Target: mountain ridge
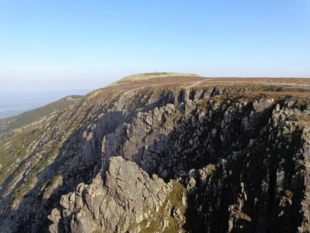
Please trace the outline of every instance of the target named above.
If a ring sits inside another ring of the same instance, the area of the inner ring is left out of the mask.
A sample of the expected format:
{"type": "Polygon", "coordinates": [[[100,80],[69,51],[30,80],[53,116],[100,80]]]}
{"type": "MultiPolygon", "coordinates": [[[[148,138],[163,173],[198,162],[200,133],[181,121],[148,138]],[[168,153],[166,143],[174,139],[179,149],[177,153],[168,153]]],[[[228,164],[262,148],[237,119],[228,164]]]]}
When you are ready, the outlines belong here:
{"type": "Polygon", "coordinates": [[[302,233],[309,230],[308,199],[309,191],[305,188],[308,183],[308,147],[310,138],[309,119],[310,109],[309,100],[310,80],[296,79],[276,79],[271,83],[267,78],[253,79],[217,79],[185,76],[161,79],[139,80],[97,90],[85,96],[65,110],[45,119],[39,124],[0,143],[1,168],[0,213],[0,232],[36,232],[40,231],[61,232],[119,232],[206,232],[249,232],[263,232],[267,229],[273,232],[295,232],[298,228],[302,233]],[[4,154],[11,158],[7,163],[3,163],[4,154]]]}
{"type": "Polygon", "coordinates": [[[77,100],[83,96],[75,95],[71,95],[66,97],[65,97],[44,106],[27,111],[24,112],[18,115],[0,119],[0,140],[4,139],[8,137],[13,134],[15,129],[16,130],[22,128],[28,125],[29,124],[33,123],[41,118],[53,113],[53,112],[65,109],[67,107],[73,103],[77,100]]]}

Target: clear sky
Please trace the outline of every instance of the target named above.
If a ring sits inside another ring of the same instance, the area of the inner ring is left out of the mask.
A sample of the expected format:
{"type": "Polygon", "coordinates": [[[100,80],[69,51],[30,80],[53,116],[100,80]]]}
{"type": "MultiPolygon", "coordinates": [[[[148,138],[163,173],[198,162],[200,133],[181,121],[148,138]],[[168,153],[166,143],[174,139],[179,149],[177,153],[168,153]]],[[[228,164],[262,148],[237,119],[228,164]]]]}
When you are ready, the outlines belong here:
{"type": "Polygon", "coordinates": [[[17,90],[89,89],[102,87],[128,74],[157,71],[169,71],[194,73],[205,76],[279,76],[310,77],[310,0],[143,0],[139,1],[125,0],[0,0],[0,91],[17,90]]]}

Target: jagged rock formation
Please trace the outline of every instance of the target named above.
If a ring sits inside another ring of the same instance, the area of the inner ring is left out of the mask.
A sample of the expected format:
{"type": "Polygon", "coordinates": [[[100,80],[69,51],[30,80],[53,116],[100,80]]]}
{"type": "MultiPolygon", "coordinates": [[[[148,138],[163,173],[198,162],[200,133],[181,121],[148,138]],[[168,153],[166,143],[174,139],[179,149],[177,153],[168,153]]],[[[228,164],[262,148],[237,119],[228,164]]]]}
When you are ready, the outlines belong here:
{"type": "MultiPolygon", "coordinates": [[[[258,80],[256,85],[222,80],[218,83],[198,77],[170,77],[164,79],[149,81],[125,81],[90,94],[64,112],[44,120],[41,126],[37,126],[26,135],[37,135],[32,144],[20,144],[24,149],[15,170],[0,174],[4,179],[0,193],[0,232],[157,232],[309,232],[309,185],[310,126],[309,122],[310,106],[309,100],[303,94],[309,91],[309,84],[305,85],[303,91],[294,86],[287,87],[278,82],[266,87],[266,79],[258,80]],[[282,92],[286,95],[280,95],[273,91],[282,92]]],[[[9,144],[3,146],[17,155],[9,144]]],[[[18,139],[13,138],[4,144],[18,139]]]]}
{"type": "MultiPolygon", "coordinates": [[[[109,169],[106,174],[104,183],[101,176],[97,176],[90,185],[79,184],[75,192],[62,196],[60,203],[61,207],[61,212],[57,209],[53,209],[49,219],[54,222],[50,227],[50,232],[115,232],[125,232],[129,230],[131,232],[139,232],[143,229],[149,227],[153,224],[163,231],[169,226],[169,220],[171,208],[171,196],[177,193],[170,193],[180,188],[171,181],[168,185],[154,174],[151,180],[148,174],[132,162],[126,161],[121,157],[113,157],[110,162],[109,169]],[[165,215],[167,218],[160,218],[165,215]]],[[[174,206],[178,220],[182,224],[185,218],[178,207],[174,206]]],[[[180,204],[182,209],[185,207],[180,204]]],[[[181,194],[185,195],[185,191],[181,194]]]]}

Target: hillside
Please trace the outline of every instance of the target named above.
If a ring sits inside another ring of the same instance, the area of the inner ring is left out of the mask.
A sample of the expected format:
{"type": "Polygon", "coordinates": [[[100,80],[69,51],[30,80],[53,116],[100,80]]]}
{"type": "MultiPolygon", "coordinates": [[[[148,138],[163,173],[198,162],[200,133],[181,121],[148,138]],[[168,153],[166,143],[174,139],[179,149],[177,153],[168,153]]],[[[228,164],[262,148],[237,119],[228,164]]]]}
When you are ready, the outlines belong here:
{"type": "Polygon", "coordinates": [[[265,232],[282,233],[310,232],[310,159],[310,79],[276,78],[206,78],[193,75],[170,73],[150,73],[128,77],[105,88],[99,89],[81,98],[64,110],[40,119],[40,124],[30,124],[23,130],[0,142],[0,233],[18,232],[103,232],[107,233],[202,232],[261,233],[265,232]]]}
{"type": "Polygon", "coordinates": [[[15,116],[22,113],[26,111],[27,110],[7,110],[0,112],[0,120],[6,118],[10,117],[11,116],[15,116]]]}
{"type": "Polygon", "coordinates": [[[15,130],[20,130],[24,127],[30,124],[35,122],[43,117],[47,116],[52,113],[54,112],[63,110],[69,106],[82,97],[83,96],[73,95],[72,96],[68,96],[52,103],[42,107],[29,111],[26,112],[19,115],[3,119],[0,119],[0,140],[2,140],[10,136],[14,133],[15,130]]]}

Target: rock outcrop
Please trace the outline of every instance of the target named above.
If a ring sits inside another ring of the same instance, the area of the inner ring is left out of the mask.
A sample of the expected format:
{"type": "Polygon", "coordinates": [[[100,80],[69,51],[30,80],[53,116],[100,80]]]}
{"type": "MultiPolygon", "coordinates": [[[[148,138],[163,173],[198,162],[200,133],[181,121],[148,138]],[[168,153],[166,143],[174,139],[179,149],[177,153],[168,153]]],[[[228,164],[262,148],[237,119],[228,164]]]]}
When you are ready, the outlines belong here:
{"type": "MultiPolygon", "coordinates": [[[[143,229],[148,228],[152,222],[156,223],[162,231],[169,227],[169,220],[172,209],[169,198],[176,187],[173,182],[167,184],[155,174],[151,179],[148,174],[140,168],[133,162],[126,161],[121,157],[111,157],[109,168],[104,176],[98,175],[89,186],[82,183],[78,185],[76,191],[62,196],[60,203],[62,209],[53,209],[49,218],[53,223],[50,227],[50,232],[139,232],[143,229]],[[167,221],[158,218],[165,216],[167,221]]],[[[185,217],[178,207],[173,206],[177,216],[180,225],[185,217]]]]}

